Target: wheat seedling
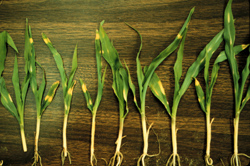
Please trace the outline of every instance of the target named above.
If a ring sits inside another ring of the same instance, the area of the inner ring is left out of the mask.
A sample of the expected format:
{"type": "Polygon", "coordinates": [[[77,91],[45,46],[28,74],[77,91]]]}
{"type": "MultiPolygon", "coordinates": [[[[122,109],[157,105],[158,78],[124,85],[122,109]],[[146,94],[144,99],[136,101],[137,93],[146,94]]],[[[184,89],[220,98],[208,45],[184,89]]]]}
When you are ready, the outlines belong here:
{"type": "MultiPolygon", "coordinates": [[[[249,86],[244,99],[243,100],[243,96],[244,86],[249,75],[250,55],[248,57],[246,61],[246,64],[241,74],[241,81],[240,79],[240,75],[238,71],[238,67],[237,62],[235,56],[236,54],[233,48],[234,47],[235,39],[235,32],[234,21],[232,11],[232,0],[229,0],[226,7],[224,15],[224,26],[225,30],[224,34],[225,46],[225,51],[229,64],[230,67],[234,85],[234,96],[235,108],[234,129],[234,153],[232,156],[231,161],[231,165],[234,166],[241,166],[241,164],[239,156],[244,156],[250,158],[250,156],[245,155],[247,154],[238,153],[238,136],[239,124],[240,114],[244,107],[246,103],[250,98],[250,86],[249,86]]],[[[250,49],[249,47],[249,51],[250,53],[250,49]]]]}
{"type": "Polygon", "coordinates": [[[90,162],[91,166],[97,165],[97,160],[95,156],[94,149],[95,130],[96,119],[96,115],[99,105],[100,104],[103,92],[104,81],[105,79],[106,67],[102,77],[102,71],[101,73],[102,68],[101,63],[101,51],[100,40],[98,31],[96,31],[95,45],[96,55],[97,68],[98,84],[98,89],[96,99],[94,104],[88,91],[87,88],[86,84],[80,78],[80,81],[84,96],[86,100],[87,106],[87,107],[90,111],[92,114],[92,118],[91,137],[90,156],[90,162]]]}
{"type": "Polygon", "coordinates": [[[64,102],[64,113],[63,132],[63,149],[61,154],[62,164],[63,165],[64,165],[65,159],[67,156],[71,165],[71,162],[70,153],[68,152],[67,143],[66,131],[67,127],[67,123],[70,110],[72,95],[74,87],[76,83],[75,79],[73,82],[74,75],[76,71],[77,67],[77,46],[76,46],[73,54],[72,65],[72,69],[68,80],[65,71],[63,67],[63,62],[61,56],[53,46],[51,42],[48,37],[44,34],[42,34],[43,39],[45,43],[48,47],[53,55],[54,58],[61,76],[61,80],[63,90],[64,102]]]}

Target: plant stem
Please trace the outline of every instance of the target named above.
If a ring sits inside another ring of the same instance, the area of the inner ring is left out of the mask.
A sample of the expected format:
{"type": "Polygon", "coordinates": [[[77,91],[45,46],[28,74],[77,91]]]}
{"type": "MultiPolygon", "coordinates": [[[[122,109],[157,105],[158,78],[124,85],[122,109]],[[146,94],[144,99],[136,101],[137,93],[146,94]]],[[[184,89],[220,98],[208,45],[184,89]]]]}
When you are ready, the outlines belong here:
{"type": "Polygon", "coordinates": [[[176,133],[177,135],[176,124],[176,119],[174,115],[171,119],[171,125],[172,139],[173,156],[173,166],[177,165],[176,164],[177,149],[177,137],[176,133]]]}
{"type": "MultiPolygon", "coordinates": [[[[35,141],[35,147],[34,152],[35,154],[38,153],[38,142],[39,138],[40,128],[41,116],[38,115],[37,118],[36,132],[35,141]]],[[[37,156],[36,161],[38,161],[38,155],[37,154],[36,158],[37,156]]]]}
{"type": "Polygon", "coordinates": [[[141,117],[142,126],[143,134],[144,146],[143,150],[143,154],[146,155],[148,151],[148,140],[147,129],[146,122],[146,118],[145,114],[142,114],[141,117]]]}
{"type": "Polygon", "coordinates": [[[116,145],[116,153],[120,152],[121,145],[122,143],[123,133],[124,119],[125,118],[120,118],[120,123],[118,137],[116,143],[117,147],[116,145]]]}
{"type": "Polygon", "coordinates": [[[66,158],[68,153],[67,146],[67,140],[66,133],[67,125],[68,115],[66,114],[64,115],[63,130],[63,148],[64,158],[66,158]]]}
{"type": "Polygon", "coordinates": [[[25,135],[24,129],[24,125],[22,121],[20,124],[20,128],[22,143],[24,153],[25,152],[27,152],[27,147],[25,135]]]}
{"type": "Polygon", "coordinates": [[[239,161],[238,158],[238,135],[239,121],[239,114],[236,113],[236,115],[234,121],[234,154],[236,158],[236,165],[238,166],[239,161]]]}
{"type": "Polygon", "coordinates": [[[94,146],[95,132],[95,126],[96,112],[93,112],[92,116],[92,120],[91,135],[91,140],[90,155],[90,160],[91,166],[93,166],[93,161],[95,161],[96,160],[94,152],[94,146]]]}
{"type": "Polygon", "coordinates": [[[210,112],[207,112],[206,115],[206,121],[207,135],[207,140],[206,155],[209,156],[210,156],[210,151],[211,137],[211,129],[210,116],[210,112]]]}

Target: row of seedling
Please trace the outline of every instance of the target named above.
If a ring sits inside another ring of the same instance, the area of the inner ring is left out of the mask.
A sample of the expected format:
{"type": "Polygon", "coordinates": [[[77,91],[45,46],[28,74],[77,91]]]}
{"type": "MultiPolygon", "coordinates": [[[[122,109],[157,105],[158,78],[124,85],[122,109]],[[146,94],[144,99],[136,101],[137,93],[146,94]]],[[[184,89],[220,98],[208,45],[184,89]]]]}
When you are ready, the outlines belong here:
{"type": "MultiPolygon", "coordinates": [[[[240,77],[235,56],[249,46],[243,45],[234,46],[235,34],[234,21],[231,8],[232,0],[229,0],[224,13],[224,29],[219,32],[205,47],[199,54],[196,60],[189,68],[182,83],[179,82],[182,75],[182,62],[184,54],[184,46],[189,24],[194,8],[190,12],[186,20],[181,29],[171,44],[158,55],[149,65],[142,68],[139,57],[142,47],[142,37],[137,30],[127,23],[127,25],[139,34],[141,44],[136,57],[136,69],[138,85],[138,93],[136,93],[136,88],[132,81],[129,69],[124,60],[124,66],[120,59],[117,51],[108,37],[103,28],[104,20],[100,24],[99,30],[96,30],[95,46],[97,67],[98,87],[96,99],[93,101],[83,80],[80,79],[81,87],[86,101],[87,107],[92,114],[91,140],[90,151],[90,165],[97,165],[97,159],[94,152],[95,124],[96,114],[102,98],[106,68],[102,73],[101,56],[105,59],[112,71],[113,79],[112,87],[115,95],[119,103],[119,130],[117,139],[115,152],[108,164],[110,166],[117,166],[122,165],[123,155],[120,150],[122,145],[124,121],[129,111],[128,104],[128,93],[130,89],[133,95],[133,100],[140,114],[144,144],[142,153],[138,160],[137,165],[146,165],[145,158],[155,156],[148,154],[148,145],[149,133],[153,124],[147,126],[146,117],[146,94],[148,87],[164,106],[171,119],[172,153],[166,163],[167,166],[174,166],[181,165],[180,157],[177,151],[177,133],[176,122],[178,106],[182,97],[194,79],[199,104],[206,116],[207,144],[205,157],[204,155],[205,164],[209,166],[213,165],[213,161],[210,155],[211,129],[213,120],[210,116],[211,101],[213,88],[216,82],[221,62],[228,60],[233,79],[234,87],[235,108],[234,129],[234,152],[231,161],[231,166],[240,166],[241,164],[239,156],[250,157],[244,154],[238,152],[238,139],[239,117],[246,103],[250,98],[250,85],[243,99],[243,95],[244,86],[249,75],[250,55],[247,58],[245,67],[242,72],[240,77]],[[168,102],[165,91],[159,78],[155,72],[156,68],[169,56],[175,52],[177,49],[177,55],[174,67],[174,77],[175,82],[172,107],[168,102]],[[212,68],[211,75],[209,76],[210,59],[223,41],[225,41],[225,51],[220,52],[216,59],[212,68]],[[205,92],[196,77],[204,68],[204,72],[205,92]],[[139,100],[135,95],[139,93],[139,100]]],[[[10,46],[18,53],[16,46],[8,33],[3,31],[0,35],[0,57],[0,85],[1,101],[4,107],[16,118],[20,125],[22,143],[24,152],[27,152],[24,129],[24,108],[26,95],[29,87],[30,86],[35,97],[37,112],[37,123],[34,147],[34,161],[32,165],[36,165],[38,162],[42,165],[41,158],[38,152],[38,142],[41,118],[43,113],[47,107],[52,101],[60,81],[56,81],[49,90],[47,95],[43,98],[46,84],[45,77],[45,72],[40,64],[35,59],[35,51],[30,27],[27,21],[25,35],[25,49],[24,53],[25,63],[25,77],[20,87],[19,82],[17,57],[15,56],[13,75],[12,80],[16,98],[16,105],[14,104],[5,84],[5,80],[2,76],[7,51],[6,44],[10,46]],[[36,68],[37,66],[43,70],[43,77],[42,82],[38,88],[36,78],[36,68]]],[[[66,135],[67,123],[70,110],[73,89],[76,83],[74,77],[77,67],[77,45],[73,53],[72,68],[69,78],[66,75],[61,56],[53,46],[48,37],[42,33],[42,38],[52,53],[61,77],[61,82],[63,90],[64,102],[63,143],[63,149],[61,154],[62,164],[63,165],[67,156],[71,164],[70,154],[67,147],[67,139],[66,135]]]]}

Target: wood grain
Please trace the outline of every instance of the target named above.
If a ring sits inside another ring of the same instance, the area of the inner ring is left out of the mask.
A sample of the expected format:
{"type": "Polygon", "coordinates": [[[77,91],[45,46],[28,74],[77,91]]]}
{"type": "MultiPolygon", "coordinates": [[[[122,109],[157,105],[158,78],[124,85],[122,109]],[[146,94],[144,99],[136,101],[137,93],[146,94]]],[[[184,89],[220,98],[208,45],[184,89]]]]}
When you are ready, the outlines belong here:
{"type": "MultiPolygon", "coordinates": [[[[67,128],[68,148],[72,157],[72,165],[89,165],[89,156],[91,115],[87,108],[80,86],[79,78],[84,79],[92,96],[96,96],[97,88],[96,65],[94,47],[95,30],[99,25],[100,21],[105,20],[104,28],[113,42],[120,55],[121,59],[126,61],[131,71],[133,81],[136,85],[136,68],[135,58],[140,43],[137,34],[123,23],[127,22],[136,28],[143,36],[143,47],[141,55],[142,65],[148,65],[175,37],[187,16],[190,9],[195,6],[195,12],[192,18],[186,40],[182,81],[187,70],[207,43],[223,28],[223,13],[227,1],[179,0],[74,0],[3,0],[0,6],[0,31],[7,30],[13,38],[20,53],[18,57],[20,79],[24,77],[24,62],[23,58],[24,44],[25,18],[29,19],[32,30],[37,60],[46,69],[47,88],[55,81],[60,80],[60,76],[51,53],[42,40],[41,33],[44,32],[51,40],[58,52],[62,55],[66,72],[69,74],[71,69],[71,62],[75,44],[78,43],[78,68],[75,78],[78,82],[73,93],[72,105],[67,128]]],[[[220,159],[227,165],[233,152],[233,127],[232,123],[234,116],[233,110],[234,106],[232,86],[232,81],[227,62],[223,62],[219,74],[214,90],[212,101],[211,116],[215,118],[212,128],[211,156],[215,166],[222,165],[220,159]]],[[[204,165],[203,156],[205,152],[205,119],[197,101],[194,85],[192,84],[183,97],[179,106],[177,118],[178,136],[178,151],[181,157],[182,166],[199,166],[204,165]]],[[[25,110],[25,129],[27,140],[28,152],[24,153],[22,149],[18,123],[0,103],[0,160],[4,160],[4,166],[32,165],[34,136],[36,120],[35,101],[31,90],[29,90],[25,110]]],[[[98,159],[98,165],[105,165],[104,159],[108,162],[115,150],[115,143],[118,131],[118,103],[111,87],[112,83],[112,76],[110,68],[107,73],[102,101],[97,114],[96,125],[95,151],[98,159]]],[[[63,100],[62,87],[60,86],[54,100],[42,117],[39,144],[39,151],[42,158],[43,165],[61,165],[60,154],[62,146],[63,100]]],[[[154,166],[163,166],[171,153],[170,120],[163,107],[155,97],[148,91],[146,104],[147,108],[146,112],[148,123],[154,123],[153,128],[158,137],[161,148],[161,154],[152,158],[146,158],[147,165],[154,166]]],[[[137,160],[142,152],[143,144],[140,117],[132,101],[132,95],[130,94],[129,106],[130,111],[125,121],[123,145],[121,151],[125,157],[123,165],[130,166],[136,165],[137,160]]],[[[236,44],[250,43],[249,22],[249,0],[235,0],[232,7],[235,20],[236,34],[236,44]]],[[[171,104],[174,90],[174,81],[173,68],[176,57],[174,53],[164,61],[156,71],[162,80],[168,98],[171,104]]],[[[250,104],[248,103],[241,115],[239,137],[239,152],[250,154],[250,104]]],[[[7,87],[14,98],[14,93],[11,81],[14,59],[14,51],[10,48],[6,61],[6,67],[3,76],[6,80],[7,87]]],[[[158,144],[156,136],[152,131],[149,140],[149,154],[158,153],[158,144]]],[[[238,57],[239,67],[242,71],[249,52],[245,51],[238,57]]],[[[242,157],[242,165],[246,166],[250,161],[242,157]]],[[[41,71],[38,71],[38,80],[41,81],[41,71]]],[[[202,81],[202,73],[197,78],[202,81]]],[[[224,49],[222,44],[219,50],[224,49]]],[[[69,165],[68,160],[65,165],[69,165]]]]}

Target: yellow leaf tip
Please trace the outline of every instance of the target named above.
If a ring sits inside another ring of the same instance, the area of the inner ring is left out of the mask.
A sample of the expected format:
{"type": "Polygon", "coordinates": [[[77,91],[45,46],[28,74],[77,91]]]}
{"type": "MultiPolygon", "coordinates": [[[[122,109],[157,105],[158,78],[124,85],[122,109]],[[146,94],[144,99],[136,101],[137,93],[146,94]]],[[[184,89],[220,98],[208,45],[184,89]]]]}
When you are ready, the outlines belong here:
{"type": "Polygon", "coordinates": [[[195,77],[195,86],[199,86],[199,82],[195,77]]]}
{"type": "Polygon", "coordinates": [[[82,85],[82,89],[85,94],[87,90],[87,89],[86,85],[83,83],[82,85]]]}

